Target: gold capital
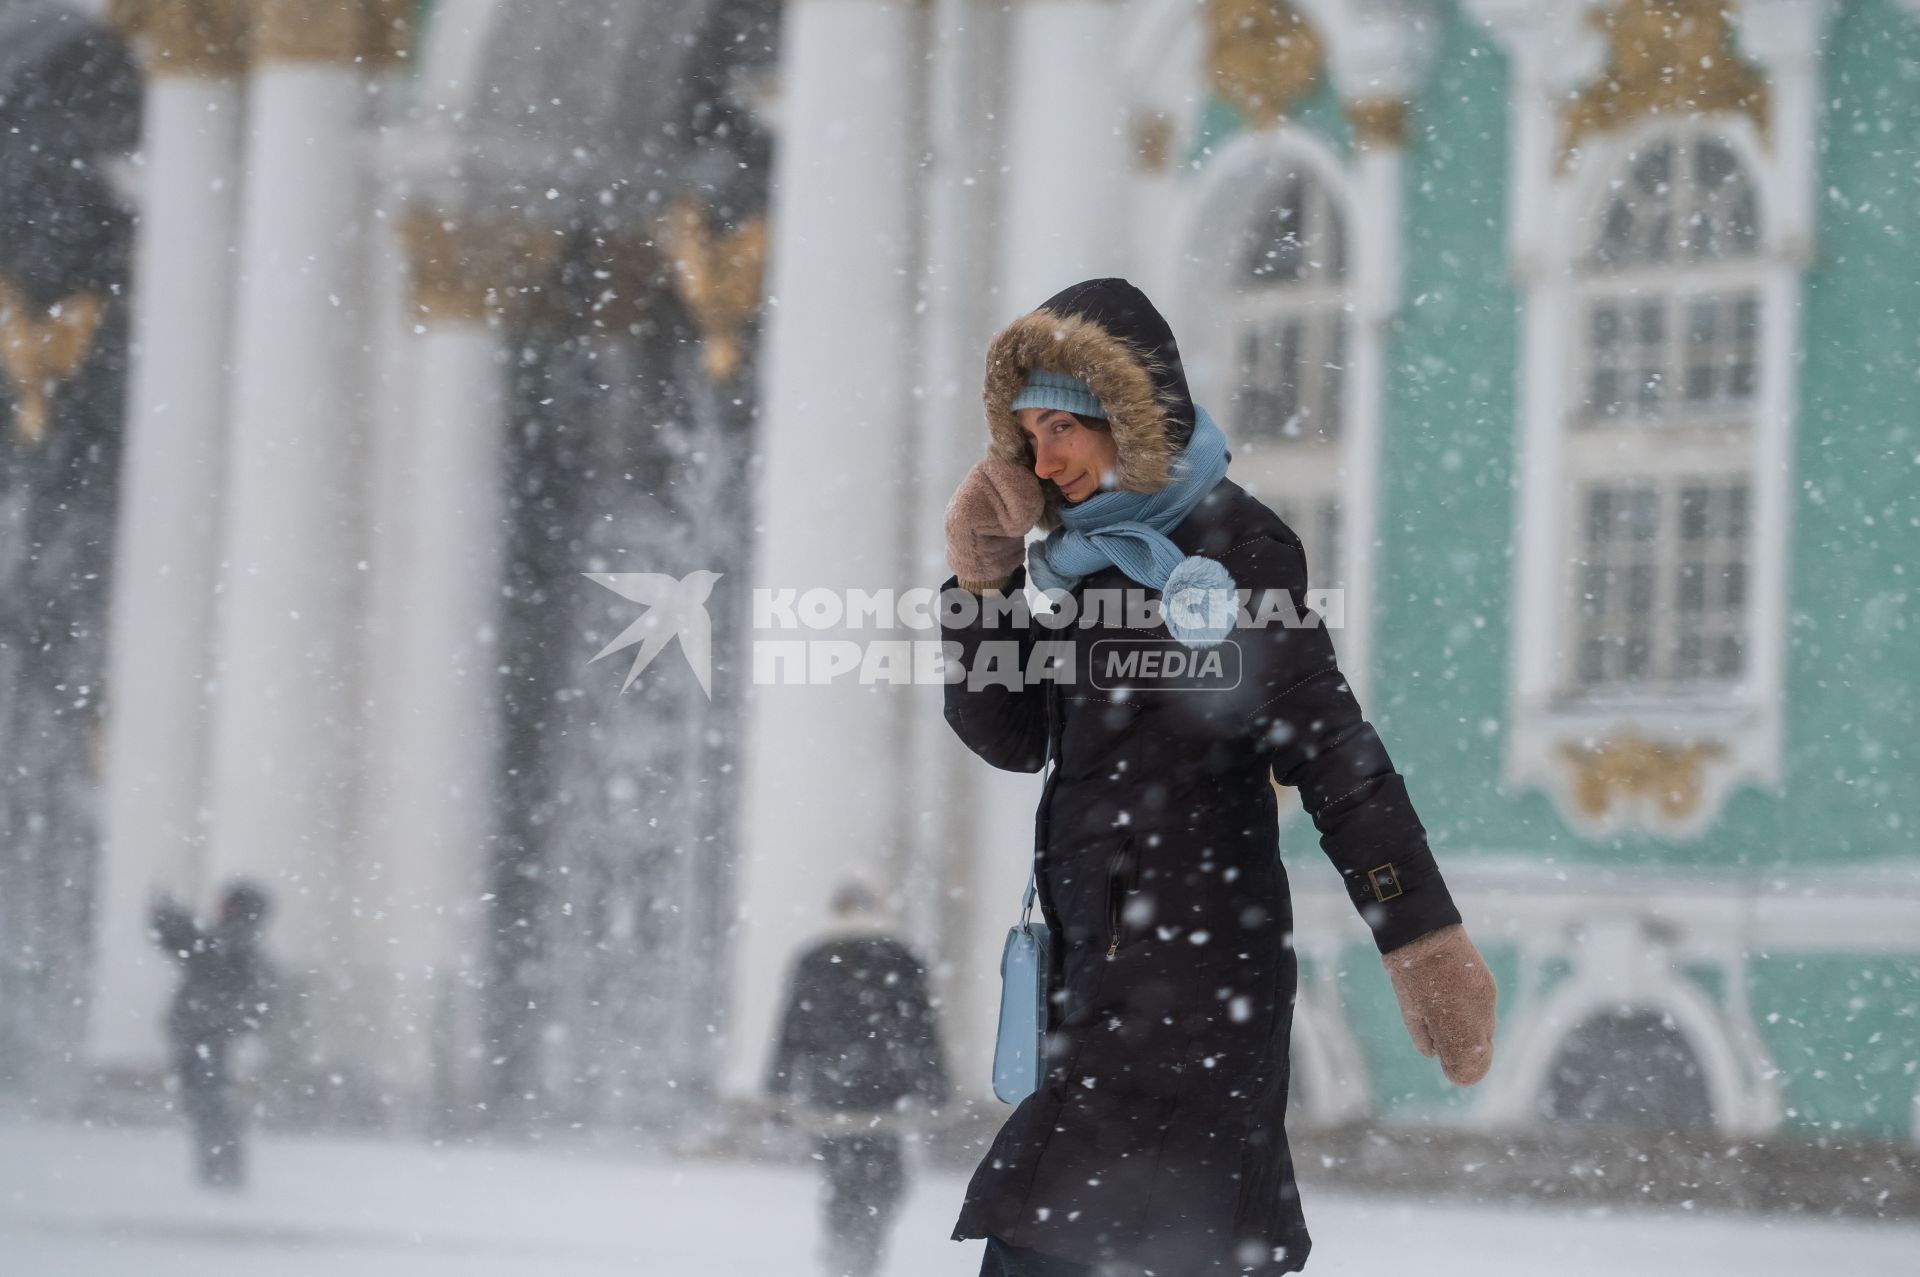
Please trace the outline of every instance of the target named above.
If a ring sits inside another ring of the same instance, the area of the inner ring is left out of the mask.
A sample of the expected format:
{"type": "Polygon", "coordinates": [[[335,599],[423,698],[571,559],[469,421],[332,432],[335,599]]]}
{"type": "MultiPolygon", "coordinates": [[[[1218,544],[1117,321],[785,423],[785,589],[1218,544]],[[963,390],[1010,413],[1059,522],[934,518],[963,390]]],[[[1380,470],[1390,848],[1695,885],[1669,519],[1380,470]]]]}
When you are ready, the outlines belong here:
{"type": "Polygon", "coordinates": [[[79,292],[45,308],[35,304],[21,287],[0,276],[0,370],[13,387],[15,435],[23,442],[35,446],[44,440],[51,422],[53,397],[60,384],[74,377],[93,347],[104,308],[101,296],[92,292],[79,292]]]}
{"type": "Polygon", "coordinates": [[[767,223],[762,215],[723,235],[712,232],[706,213],[690,199],[676,200],[668,212],[660,239],[673,263],[674,288],[700,328],[705,342],[704,369],[715,382],[724,382],[736,374],[743,359],[739,330],[759,310],[767,244],[767,223]]]}
{"type": "Polygon", "coordinates": [[[406,0],[252,0],[254,29],[252,55],[255,61],[310,61],[384,66],[406,57],[411,39],[411,4],[406,0]]]}
{"type": "Polygon", "coordinates": [[[108,24],[125,38],[144,47],[149,74],[218,78],[236,77],[244,70],[252,0],[109,0],[108,24]]]}
{"type": "Polygon", "coordinates": [[[411,306],[423,322],[431,324],[481,324],[505,310],[515,297],[543,281],[560,254],[560,238],[516,218],[485,215],[458,215],[418,209],[403,218],[400,229],[411,267],[411,306]]]}
{"type": "Polygon", "coordinates": [[[1346,112],[1360,146],[1370,148],[1400,148],[1406,144],[1407,104],[1402,100],[1387,98],[1353,100],[1346,104],[1346,112]]]}
{"type": "Polygon", "coordinates": [[[1135,169],[1148,173],[1164,173],[1172,162],[1174,139],[1174,127],[1172,122],[1163,112],[1137,114],[1132,123],[1135,169]]]}
{"type": "Polygon", "coordinates": [[[415,33],[414,28],[415,0],[364,0],[365,10],[363,21],[361,55],[369,65],[377,68],[401,64],[410,57],[415,33]]]}

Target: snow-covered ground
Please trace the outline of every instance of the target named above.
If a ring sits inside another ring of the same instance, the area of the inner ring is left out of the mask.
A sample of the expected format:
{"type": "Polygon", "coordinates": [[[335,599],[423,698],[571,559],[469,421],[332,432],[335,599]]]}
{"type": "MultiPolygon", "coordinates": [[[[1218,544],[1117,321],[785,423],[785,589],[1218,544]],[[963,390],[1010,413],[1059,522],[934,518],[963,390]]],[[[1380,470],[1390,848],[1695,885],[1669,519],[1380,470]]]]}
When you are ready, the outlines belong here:
{"type": "MultiPolygon", "coordinates": [[[[187,1183],[184,1140],[168,1132],[29,1127],[0,1127],[0,1273],[7,1277],[439,1276],[599,1277],[616,1273],[684,1277],[813,1277],[815,1183],[804,1168],[620,1159],[596,1154],[429,1146],[376,1140],[267,1138],[255,1140],[252,1189],[236,1200],[205,1194],[187,1183]]],[[[1304,1186],[1315,1243],[1312,1277],[1392,1273],[1437,1277],[1907,1277],[1920,1273],[1920,1225],[1897,1225],[1418,1202],[1318,1191],[1304,1186]]],[[[919,1174],[894,1239],[887,1277],[973,1277],[981,1244],[946,1241],[963,1184],[954,1174],[919,1174]]]]}

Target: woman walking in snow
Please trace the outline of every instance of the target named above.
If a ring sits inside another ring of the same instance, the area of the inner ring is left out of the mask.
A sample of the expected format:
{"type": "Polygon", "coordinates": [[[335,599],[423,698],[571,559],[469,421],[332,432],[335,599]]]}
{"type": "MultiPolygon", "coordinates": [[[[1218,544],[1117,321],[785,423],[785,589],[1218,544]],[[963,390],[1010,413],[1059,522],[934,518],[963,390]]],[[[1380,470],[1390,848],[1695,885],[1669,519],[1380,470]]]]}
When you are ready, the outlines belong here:
{"type": "Polygon", "coordinates": [[[1461,1086],[1479,1081],[1491,1063],[1495,983],[1465,932],[1402,780],[1338,670],[1329,635],[1310,611],[1283,625],[1270,619],[1306,599],[1307,565],[1300,539],[1267,507],[1225,476],[1230,457],[1222,431],[1190,397],[1172,331],[1142,292],[1120,278],[1073,285],[998,334],[988,350],[984,397],[991,442],[946,509],[948,589],[1016,594],[1027,584],[1070,593],[1080,606],[1074,625],[1008,624],[983,605],[968,622],[942,617],[966,671],[1054,652],[1058,677],[1019,684],[970,677],[946,685],[945,718],[968,747],[997,768],[1035,773],[1052,757],[1035,824],[1039,898],[1053,945],[1046,1077],[1011,1115],[974,1173],[953,1238],[987,1238],[983,1277],[1299,1271],[1310,1249],[1283,1126],[1296,969],[1289,890],[1277,851],[1276,779],[1298,791],[1330,858],[1376,940],[1414,1043],[1461,1086]],[[1216,655],[1215,676],[1176,687],[1148,676],[1156,660],[1113,661],[1128,649],[1216,655]],[[1091,591],[1162,599],[1165,618],[1149,629],[1088,605],[1091,591]],[[1246,590],[1244,621],[1205,604],[1246,590]],[[1049,534],[1027,554],[1023,537],[1036,522],[1049,534]]]}

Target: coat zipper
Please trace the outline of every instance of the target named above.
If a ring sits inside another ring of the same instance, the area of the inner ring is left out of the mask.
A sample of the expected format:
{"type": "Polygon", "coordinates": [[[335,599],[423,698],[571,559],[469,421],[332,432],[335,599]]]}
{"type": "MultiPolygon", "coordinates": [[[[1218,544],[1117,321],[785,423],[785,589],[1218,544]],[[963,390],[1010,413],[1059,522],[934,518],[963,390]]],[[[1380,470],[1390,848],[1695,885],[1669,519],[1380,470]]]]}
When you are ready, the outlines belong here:
{"type": "Polygon", "coordinates": [[[1129,836],[1123,843],[1110,868],[1108,891],[1109,948],[1106,955],[1110,959],[1116,957],[1120,942],[1125,900],[1127,889],[1121,882],[1121,870],[1129,865],[1129,854],[1134,844],[1133,836],[1129,836]]]}

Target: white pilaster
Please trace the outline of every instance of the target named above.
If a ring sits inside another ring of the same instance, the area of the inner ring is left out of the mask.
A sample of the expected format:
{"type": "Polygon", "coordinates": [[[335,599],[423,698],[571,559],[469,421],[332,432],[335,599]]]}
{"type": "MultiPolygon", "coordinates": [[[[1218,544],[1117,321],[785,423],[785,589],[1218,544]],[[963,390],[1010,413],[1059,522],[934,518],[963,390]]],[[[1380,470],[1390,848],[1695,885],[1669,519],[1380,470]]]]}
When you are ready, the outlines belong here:
{"type": "MultiPolygon", "coordinates": [[[[923,71],[919,7],[899,0],[798,0],[787,8],[782,38],[780,136],[773,181],[772,253],[757,510],[755,587],[899,590],[915,582],[906,521],[927,516],[912,480],[913,432],[916,106],[923,71]]],[[[797,947],[826,921],[825,903],[839,874],[859,868],[882,880],[908,830],[902,759],[913,697],[901,687],[862,687],[846,676],[826,686],[756,686],[750,689],[736,940],[724,1091],[738,1095],[757,1090],[771,1044],[782,981],[797,947]]],[[[837,637],[823,630],[770,636],[815,639],[837,637]]],[[[880,636],[869,628],[837,635],[859,641],[880,636]]]]}
{"type": "Polygon", "coordinates": [[[1007,167],[1000,210],[1001,258],[997,315],[1003,322],[1034,307],[1060,289],[1085,278],[1124,274],[1132,268],[1128,255],[1131,139],[1120,66],[1120,5],[1111,0],[1020,0],[1014,5],[1007,49],[1005,160],[1007,167]]]}
{"type": "Polygon", "coordinates": [[[249,82],[250,112],[232,399],[231,502],[226,530],[213,786],[212,867],[217,876],[246,875],[260,880],[277,898],[270,936],[275,950],[294,969],[335,957],[340,937],[338,861],[349,835],[351,726],[358,714],[350,657],[358,559],[349,442],[357,409],[353,322],[362,204],[355,127],[362,116],[360,75],[346,57],[268,56],[257,60],[249,82]]]}
{"type": "Polygon", "coordinates": [[[1353,259],[1353,332],[1344,385],[1351,397],[1344,463],[1348,473],[1341,490],[1346,529],[1345,584],[1349,596],[1344,629],[1337,639],[1342,667],[1363,699],[1374,686],[1372,656],[1377,590],[1382,438],[1388,329],[1399,308],[1401,276],[1400,272],[1402,145],[1377,141],[1362,146],[1350,169],[1352,242],[1357,246],[1353,259]]]}
{"type": "Polygon", "coordinates": [[[109,639],[105,834],[95,915],[95,980],[90,1007],[89,1050],[101,1064],[151,1065],[162,1058],[161,1021],[175,966],[146,937],[150,895],[163,890],[201,907],[207,902],[203,823],[208,752],[208,697],[226,413],[224,367],[230,335],[230,259],[236,216],[241,96],[233,76],[205,67],[177,72],[165,67],[145,87],[130,379],[109,639]]]}

